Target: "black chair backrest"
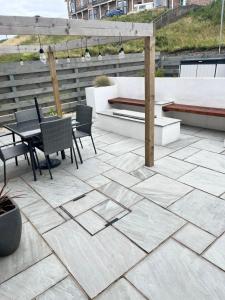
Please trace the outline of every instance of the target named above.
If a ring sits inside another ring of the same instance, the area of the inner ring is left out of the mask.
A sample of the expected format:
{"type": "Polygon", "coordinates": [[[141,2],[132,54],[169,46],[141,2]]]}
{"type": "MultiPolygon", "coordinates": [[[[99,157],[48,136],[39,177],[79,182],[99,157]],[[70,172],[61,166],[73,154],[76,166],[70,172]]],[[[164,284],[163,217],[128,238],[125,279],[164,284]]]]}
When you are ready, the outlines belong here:
{"type": "Polygon", "coordinates": [[[76,120],[81,124],[78,126],[78,130],[79,130],[86,133],[91,134],[92,120],[92,107],[84,105],[77,105],[76,108],[76,120]]]}
{"type": "Polygon", "coordinates": [[[49,154],[64,150],[65,149],[71,148],[73,144],[72,135],[72,127],[71,118],[66,118],[64,119],[60,119],[41,123],[40,126],[42,135],[43,149],[46,154],[49,154]]]}
{"type": "MultiPolygon", "coordinates": [[[[24,122],[29,121],[38,120],[38,116],[36,108],[32,109],[22,110],[21,111],[15,112],[15,116],[16,122],[24,122]]],[[[40,108],[40,113],[42,119],[43,117],[43,113],[41,109],[40,108]]]]}

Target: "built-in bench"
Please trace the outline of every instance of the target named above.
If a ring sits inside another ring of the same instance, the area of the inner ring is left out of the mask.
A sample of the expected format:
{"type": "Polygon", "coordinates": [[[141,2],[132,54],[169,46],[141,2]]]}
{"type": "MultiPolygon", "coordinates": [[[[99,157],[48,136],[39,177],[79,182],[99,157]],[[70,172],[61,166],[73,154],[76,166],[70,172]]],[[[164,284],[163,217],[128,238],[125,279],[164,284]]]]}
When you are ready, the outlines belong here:
{"type": "MultiPolygon", "coordinates": [[[[107,130],[115,133],[136,139],[143,140],[144,142],[145,136],[145,114],[142,112],[136,112],[127,110],[112,109],[97,113],[97,117],[95,122],[95,126],[101,129],[107,130]]],[[[180,120],[171,118],[163,117],[156,117],[154,126],[155,138],[155,145],[166,145],[179,139],[180,133],[180,120]]]]}
{"type": "Polygon", "coordinates": [[[162,107],[163,111],[167,112],[169,111],[182,112],[195,114],[220,117],[225,117],[225,109],[221,108],[216,108],[200,106],[186,105],[182,104],[172,103],[173,104],[169,104],[162,107]]]}
{"type": "Polygon", "coordinates": [[[117,98],[110,99],[109,98],[108,103],[113,105],[114,104],[127,105],[132,106],[145,107],[145,100],[136,99],[132,99],[128,98],[117,97],[117,98]]]}

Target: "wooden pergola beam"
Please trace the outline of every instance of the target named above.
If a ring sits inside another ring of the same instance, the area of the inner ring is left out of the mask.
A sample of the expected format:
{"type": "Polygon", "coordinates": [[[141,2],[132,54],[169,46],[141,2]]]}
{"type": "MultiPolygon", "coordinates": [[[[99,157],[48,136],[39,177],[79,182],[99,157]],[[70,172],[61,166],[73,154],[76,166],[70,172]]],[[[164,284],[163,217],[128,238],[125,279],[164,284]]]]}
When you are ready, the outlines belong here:
{"type": "MultiPolygon", "coordinates": [[[[18,53],[19,50],[22,53],[35,53],[39,52],[40,47],[37,43],[32,45],[20,45],[18,50],[18,46],[14,45],[2,46],[0,44],[0,54],[9,54],[18,53]]],[[[77,39],[62,43],[58,43],[54,45],[51,45],[52,48],[54,52],[58,52],[67,50],[67,46],[69,50],[84,48],[86,47],[86,41],[83,37],[83,39],[77,39]]],[[[88,47],[92,47],[92,46],[109,44],[114,43],[119,43],[120,41],[120,37],[108,37],[110,38],[104,37],[91,37],[87,38],[87,43],[88,47]]],[[[134,40],[138,38],[136,37],[125,37],[121,40],[124,42],[130,40],[134,40]]],[[[41,47],[45,50],[43,51],[48,51],[48,49],[49,45],[44,45],[41,47]]]]}
{"type": "Polygon", "coordinates": [[[117,37],[121,36],[134,37],[145,37],[153,35],[153,24],[141,23],[120,22],[102,21],[90,20],[64,19],[55,18],[33,17],[7,16],[0,16],[0,34],[5,35],[31,35],[35,34],[46,35],[65,35],[84,36],[117,37]]]}

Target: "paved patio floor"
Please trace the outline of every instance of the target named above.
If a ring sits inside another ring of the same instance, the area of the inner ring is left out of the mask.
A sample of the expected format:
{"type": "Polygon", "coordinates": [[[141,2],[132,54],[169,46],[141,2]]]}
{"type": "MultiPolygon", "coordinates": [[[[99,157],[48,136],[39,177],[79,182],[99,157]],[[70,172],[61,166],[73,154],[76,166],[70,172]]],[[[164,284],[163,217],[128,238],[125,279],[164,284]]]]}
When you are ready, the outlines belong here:
{"type": "MultiPolygon", "coordinates": [[[[24,194],[23,198],[16,200],[21,209],[23,220],[23,229],[20,247],[13,255],[0,259],[0,300],[36,299],[41,300],[82,300],[86,299],[107,300],[137,300],[141,299],[162,300],[225,300],[225,152],[224,143],[225,133],[192,127],[182,127],[182,134],[180,140],[164,147],[155,146],[155,166],[151,168],[144,168],[144,142],[138,141],[94,128],[94,136],[98,152],[95,156],[89,139],[84,140],[82,152],[84,163],[79,165],[79,170],[67,159],[57,168],[53,170],[53,181],[46,170],[34,183],[31,171],[25,160],[21,159],[17,168],[13,162],[8,165],[9,187],[11,194],[24,194]]],[[[2,171],[0,177],[2,183],[2,171]]]]}

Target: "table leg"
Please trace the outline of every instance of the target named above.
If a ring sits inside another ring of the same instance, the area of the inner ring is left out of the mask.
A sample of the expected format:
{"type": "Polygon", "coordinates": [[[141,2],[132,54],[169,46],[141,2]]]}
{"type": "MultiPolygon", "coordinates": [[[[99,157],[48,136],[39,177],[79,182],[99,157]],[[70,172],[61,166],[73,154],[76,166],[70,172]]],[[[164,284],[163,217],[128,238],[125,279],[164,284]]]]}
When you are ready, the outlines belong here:
{"type": "MultiPolygon", "coordinates": [[[[18,166],[18,158],[16,156],[15,159],[16,166],[18,166]]],[[[13,142],[15,142],[15,135],[16,134],[12,133],[13,142]]]]}
{"type": "Polygon", "coordinates": [[[61,156],[63,160],[66,158],[65,151],[63,149],[61,152],[61,156]]]}
{"type": "Polygon", "coordinates": [[[82,157],[80,152],[79,147],[77,143],[76,138],[74,132],[73,133],[73,137],[77,151],[80,159],[81,165],[83,162],[82,157]]]}
{"type": "Polygon", "coordinates": [[[34,179],[35,182],[37,180],[36,175],[35,167],[36,167],[35,159],[32,146],[32,141],[30,140],[28,141],[26,142],[28,142],[28,146],[30,155],[32,168],[34,179]]]}

